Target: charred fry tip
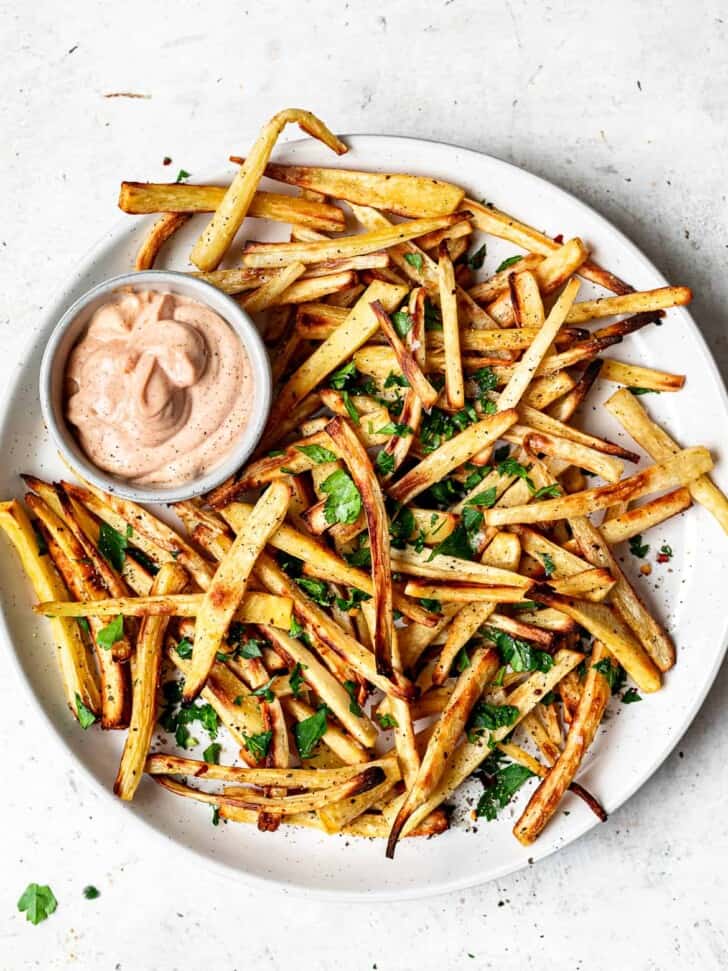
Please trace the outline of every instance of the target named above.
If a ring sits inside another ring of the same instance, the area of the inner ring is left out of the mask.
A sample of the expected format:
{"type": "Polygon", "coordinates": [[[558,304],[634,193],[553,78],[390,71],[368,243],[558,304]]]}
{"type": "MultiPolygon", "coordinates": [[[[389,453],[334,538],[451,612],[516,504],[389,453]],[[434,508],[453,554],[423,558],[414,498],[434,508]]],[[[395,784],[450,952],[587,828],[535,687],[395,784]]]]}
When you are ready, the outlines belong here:
{"type": "Polygon", "coordinates": [[[597,817],[602,822],[606,822],[609,816],[597,799],[585,788],[577,782],[572,782],[569,787],[570,791],[581,798],[597,817]]]}

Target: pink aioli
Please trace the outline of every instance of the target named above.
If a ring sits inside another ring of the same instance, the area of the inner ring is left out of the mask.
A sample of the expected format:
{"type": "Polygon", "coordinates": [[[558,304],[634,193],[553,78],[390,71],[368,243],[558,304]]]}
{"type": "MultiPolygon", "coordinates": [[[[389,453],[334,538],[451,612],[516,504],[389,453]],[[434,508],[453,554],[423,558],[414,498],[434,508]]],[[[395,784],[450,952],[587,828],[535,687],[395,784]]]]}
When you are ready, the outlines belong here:
{"type": "Polygon", "coordinates": [[[123,291],[96,310],[86,330],[70,354],[65,373],[65,413],[86,456],[95,466],[129,483],[165,487],[178,485],[214,470],[229,456],[250,418],[254,383],[248,359],[238,334],[219,315],[198,301],[171,293],[123,291]]]}

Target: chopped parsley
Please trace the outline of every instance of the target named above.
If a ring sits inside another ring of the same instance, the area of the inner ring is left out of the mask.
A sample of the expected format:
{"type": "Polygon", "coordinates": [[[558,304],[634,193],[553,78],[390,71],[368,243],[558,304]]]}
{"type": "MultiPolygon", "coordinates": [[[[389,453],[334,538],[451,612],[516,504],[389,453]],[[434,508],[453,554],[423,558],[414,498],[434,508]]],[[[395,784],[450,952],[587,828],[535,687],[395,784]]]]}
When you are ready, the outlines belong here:
{"type": "Polygon", "coordinates": [[[36,543],[38,555],[43,556],[48,554],[48,547],[44,536],[41,530],[38,520],[33,519],[31,523],[36,543]]]}
{"type": "Polygon", "coordinates": [[[296,618],[295,616],[292,616],[290,625],[289,630],[289,635],[293,638],[300,638],[304,631],[304,628],[296,618]]]}
{"type": "Polygon", "coordinates": [[[314,444],[306,446],[297,446],[297,450],[301,452],[309,458],[316,464],[321,464],[336,461],[337,457],[334,452],[320,445],[314,444]]]}
{"type": "Polygon", "coordinates": [[[629,548],[631,553],[635,556],[641,559],[645,557],[650,548],[649,544],[642,544],[642,536],[639,534],[629,539],[629,548]]]}
{"type": "Polygon", "coordinates": [[[462,521],[450,535],[434,547],[427,561],[430,562],[438,555],[447,555],[462,559],[469,560],[473,559],[474,553],[471,543],[470,535],[462,521]]]}
{"type": "Polygon", "coordinates": [[[543,499],[559,498],[562,494],[561,488],[556,482],[539,488],[532,492],[532,498],[537,501],[543,499]]]}
{"type": "Polygon", "coordinates": [[[376,431],[376,435],[396,435],[402,437],[407,437],[413,434],[412,428],[407,424],[389,422],[376,431]]]}
{"type": "Polygon", "coordinates": [[[103,648],[107,650],[111,649],[113,645],[124,638],[124,618],[120,614],[107,625],[99,630],[96,635],[96,642],[103,648]]]}
{"type": "Polygon", "coordinates": [[[515,673],[535,671],[548,672],[553,665],[553,658],[546,652],[535,648],[529,643],[497,629],[488,627],[483,632],[485,637],[494,642],[504,664],[508,664],[515,673]]]}
{"type": "Polygon", "coordinates": [[[506,807],[521,787],[533,774],[530,769],[517,763],[511,763],[506,766],[498,769],[491,778],[479,800],[476,809],[476,816],[491,821],[496,818],[500,810],[506,807]]]}
{"type": "Polygon", "coordinates": [[[348,680],[343,682],[343,686],[347,692],[350,698],[349,711],[356,716],[361,717],[363,716],[363,712],[357,700],[358,685],[354,681],[348,680]]]}
{"type": "Polygon", "coordinates": [[[253,735],[247,735],[243,733],[244,746],[257,762],[261,762],[267,755],[269,750],[273,735],[272,729],[253,735]]]}
{"type": "Polygon", "coordinates": [[[366,537],[361,537],[359,547],[348,554],[344,554],[345,560],[352,566],[364,569],[371,568],[371,554],[370,547],[361,544],[366,541],[366,537]]]}
{"type": "Polygon", "coordinates": [[[487,252],[486,244],[484,243],[478,250],[471,254],[468,254],[465,260],[466,265],[472,270],[476,271],[482,268],[487,252]]]}
{"type": "Polygon", "coordinates": [[[25,912],[28,921],[36,925],[47,919],[57,908],[57,901],[49,885],[40,885],[36,883],[30,883],[26,888],[17,903],[17,907],[20,912],[25,912]]]}
{"type": "Polygon", "coordinates": [[[203,752],[203,758],[206,763],[211,764],[219,764],[219,758],[222,746],[217,742],[212,742],[203,752]]]}
{"type": "Polygon", "coordinates": [[[335,603],[340,610],[347,612],[357,608],[361,602],[371,599],[371,596],[363,591],[356,588],[351,588],[349,595],[346,599],[339,597],[335,597],[335,603]]]}
{"type": "Polygon", "coordinates": [[[423,607],[425,609],[433,613],[441,613],[442,609],[442,604],[440,600],[432,598],[420,598],[420,603],[423,607]]]}
{"type": "Polygon", "coordinates": [[[515,706],[507,705],[496,705],[480,700],[474,707],[467,725],[467,739],[472,743],[482,736],[485,731],[495,731],[503,727],[508,727],[516,721],[519,715],[519,711],[515,706]]]}
{"type": "Polygon", "coordinates": [[[97,721],[97,716],[85,705],[78,692],[75,692],[75,701],[78,719],[78,721],[82,729],[86,730],[97,721]]]}
{"type": "Polygon", "coordinates": [[[393,715],[385,713],[385,714],[376,713],[376,718],[381,728],[385,730],[399,727],[396,719],[393,715]]]}
{"type": "Polygon", "coordinates": [[[473,506],[490,508],[496,503],[497,493],[496,487],[492,486],[485,489],[468,499],[465,504],[465,507],[473,506]]]}
{"type": "Polygon", "coordinates": [[[421,271],[423,267],[423,257],[421,253],[413,253],[407,252],[404,256],[405,261],[411,266],[418,271],[421,271]]]}
{"type": "Polygon", "coordinates": [[[517,263],[522,260],[522,255],[514,255],[502,261],[500,265],[496,268],[496,273],[498,273],[509,268],[517,263]]]}
{"type": "Polygon", "coordinates": [[[83,890],[83,895],[85,899],[90,900],[96,899],[100,896],[100,892],[95,886],[91,885],[87,885],[83,890]]]}
{"type": "Polygon", "coordinates": [[[551,555],[548,553],[544,553],[539,555],[543,563],[546,578],[548,579],[552,577],[556,570],[556,566],[551,555]]]}
{"type": "Polygon", "coordinates": [[[190,177],[190,173],[181,167],[177,175],[175,182],[179,183],[186,179],[190,177]]]}
{"type": "Polygon", "coordinates": [[[657,563],[665,563],[670,561],[674,554],[672,548],[667,544],[663,544],[660,548],[657,558],[657,563]]]}
{"type": "Polygon", "coordinates": [[[634,396],[640,396],[645,395],[650,393],[654,393],[659,394],[660,392],[655,389],[651,389],[640,387],[628,386],[627,390],[634,396]]]}
{"type": "Polygon", "coordinates": [[[220,810],[218,806],[214,806],[212,815],[211,822],[213,826],[218,826],[220,818],[220,810]]]}
{"type": "Polygon", "coordinates": [[[266,683],[251,691],[251,696],[263,698],[265,702],[269,703],[273,702],[275,695],[271,687],[275,679],[275,675],[273,675],[266,683]]]}
{"type": "Polygon", "coordinates": [[[355,523],[362,509],[361,495],[349,474],[342,469],[336,469],[321,485],[321,489],[328,497],[325,503],[324,510],[325,518],[328,524],[343,523],[355,523]]]}
{"type": "Polygon", "coordinates": [[[382,476],[386,476],[390,474],[394,471],[395,459],[394,455],[385,449],[381,449],[377,455],[375,461],[375,465],[377,470],[382,476]]]}
{"type": "Polygon", "coordinates": [[[289,685],[292,693],[295,698],[299,697],[304,684],[303,667],[300,662],[296,662],[289,676],[289,685]]]}
{"type": "Polygon", "coordinates": [[[317,744],[327,731],[327,705],[320,705],[316,712],[309,717],[297,723],[294,727],[294,735],[299,756],[303,760],[311,757],[317,744]]]}
{"type": "Polygon", "coordinates": [[[458,652],[453,662],[453,666],[457,673],[461,673],[467,669],[471,664],[470,658],[467,646],[463,646],[458,652]]]}
{"type": "Polygon", "coordinates": [[[611,663],[608,658],[604,658],[591,666],[606,678],[612,694],[618,693],[622,688],[626,679],[626,674],[623,668],[617,663],[611,663]]]}
{"type": "Polygon", "coordinates": [[[428,413],[423,414],[420,432],[420,440],[423,452],[430,453],[440,447],[442,443],[449,440],[480,419],[473,405],[466,405],[466,407],[452,414],[435,407],[428,413]]]}
{"type": "Polygon", "coordinates": [[[414,322],[410,314],[404,310],[398,310],[391,315],[391,320],[395,330],[400,337],[403,338],[408,334],[412,327],[414,322]]]}
{"type": "Polygon", "coordinates": [[[623,703],[628,704],[634,703],[642,701],[642,698],[635,687],[630,687],[622,694],[621,699],[623,703]]]}
{"type": "Polygon", "coordinates": [[[384,382],[384,388],[387,389],[394,387],[410,388],[409,380],[403,375],[397,374],[394,372],[390,372],[384,382]]]}
{"type": "Polygon", "coordinates": [[[351,421],[356,425],[360,425],[360,417],[357,409],[352,401],[348,391],[341,391],[343,403],[351,421]]]}
{"type": "Polygon", "coordinates": [[[132,535],[132,527],[128,524],[125,536],[106,523],[102,522],[99,529],[98,549],[102,556],[118,571],[122,570],[128,546],[128,540],[132,535]]]}
{"type": "Polygon", "coordinates": [[[329,375],[329,386],[334,389],[338,390],[342,390],[349,386],[355,379],[357,375],[357,370],[354,362],[351,361],[329,375]]]}
{"type": "Polygon", "coordinates": [[[175,647],[176,651],[179,657],[184,660],[190,658],[192,654],[192,643],[186,638],[182,638],[175,647]]]}
{"type": "Polygon", "coordinates": [[[320,605],[324,606],[328,606],[332,603],[333,597],[325,581],[306,577],[296,578],[296,582],[310,598],[320,605]]]}

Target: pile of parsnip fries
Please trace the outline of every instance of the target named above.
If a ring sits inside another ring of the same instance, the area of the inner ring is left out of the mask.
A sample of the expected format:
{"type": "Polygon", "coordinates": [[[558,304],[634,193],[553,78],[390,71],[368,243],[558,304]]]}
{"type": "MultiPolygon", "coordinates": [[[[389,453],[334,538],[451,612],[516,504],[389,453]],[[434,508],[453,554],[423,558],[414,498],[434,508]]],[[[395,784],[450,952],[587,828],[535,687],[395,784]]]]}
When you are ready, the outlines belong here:
{"type": "Polygon", "coordinates": [[[175,530],[148,510],[84,482],[48,483],[27,475],[26,509],[14,500],[0,505],[0,523],[15,546],[51,626],[69,707],[84,728],[129,729],[114,790],[131,800],[145,772],[173,793],[212,804],[217,819],[254,823],[266,831],[285,823],[387,840],[390,857],[400,837],[438,834],[449,827],[445,801],[476,771],[485,785],[477,813],[490,819],[531,775],[539,780],[512,831],[524,845],[535,841],[570,788],[604,819],[600,804],[574,780],[613,691],[633,682],[626,695],[657,691],[676,657],[671,637],[647,611],[611,549],[699,502],[728,530],[728,501],[707,476],[714,463],[705,447],[680,447],[649,416],[637,391],[679,392],[685,377],[600,356],[637,330],[663,320],[667,309],[691,299],[685,286],[638,292],[591,260],[582,239],[553,239],[450,184],[418,176],[272,164],[269,155],[284,125],[294,121],[340,155],[347,147],[310,113],[289,109],[266,124],[229,187],[122,183],[120,207],[130,213],[161,213],[138,252],[137,268],[153,267],[164,242],[195,213],[213,213],[191,252],[196,274],[228,292],[265,325],[277,390],[264,439],[254,460],[206,498],[173,506],[185,530],[175,530]],[[604,406],[653,462],[636,471],[637,453],[579,429],[578,412],[596,381],[621,384],[604,406]],[[290,242],[245,242],[241,266],[219,266],[249,215],[291,224],[290,242]],[[521,250],[485,279],[475,280],[490,235],[510,241],[521,250]],[[240,765],[222,765],[214,737],[222,724],[239,750],[240,765]],[[212,734],[203,761],[187,757],[196,722],[212,734]],[[153,737],[160,718],[185,754],[158,750],[153,737]],[[576,300],[582,277],[612,292],[596,300],[576,300]],[[259,190],[262,176],[300,188],[296,196],[259,190]]]}

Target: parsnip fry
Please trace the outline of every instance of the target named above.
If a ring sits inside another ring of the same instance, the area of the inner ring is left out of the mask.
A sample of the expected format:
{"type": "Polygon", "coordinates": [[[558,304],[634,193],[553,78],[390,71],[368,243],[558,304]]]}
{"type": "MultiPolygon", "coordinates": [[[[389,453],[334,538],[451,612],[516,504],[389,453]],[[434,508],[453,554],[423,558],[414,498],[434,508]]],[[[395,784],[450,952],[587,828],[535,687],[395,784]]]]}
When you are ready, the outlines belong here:
{"type": "Polygon", "coordinates": [[[688,304],[692,298],[692,291],[687,287],[664,287],[642,292],[635,292],[613,297],[606,297],[574,304],[567,317],[567,323],[574,324],[624,313],[645,313],[688,304]]]}
{"type": "Polygon", "coordinates": [[[457,295],[453,265],[447,246],[447,241],[443,241],[440,245],[438,253],[438,278],[445,353],[445,387],[448,404],[451,409],[461,409],[465,403],[460,344],[460,334],[458,318],[457,295]]]}
{"type": "MultiPolygon", "coordinates": [[[[136,648],[136,659],[132,695],[132,705],[129,729],[114,786],[114,792],[123,800],[132,800],[142,777],[157,718],[157,704],[156,699],[162,656],[162,645],[168,621],[167,617],[146,617],[140,627],[136,648]]],[[[152,587],[153,596],[173,594],[183,589],[189,578],[184,568],[177,564],[164,564],[154,580],[152,587]]]]}
{"type": "Polygon", "coordinates": [[[594,739],[611,694],[609,682],[597,665],[604,663],[610,664],[609,655],[597,641],[584,682],[583,690],[575,716],[568,733],[565,746],[547,776],[532,795],[526,808],[513,828],[514,835],[525,845],[533,843],[555,812],[562,797],[573,781],[584,755],[594,739]]]}
{"type": "Polygon", "coordinates": [[[266,491],[253,509],[246,532],[238,535],[226,557],[221,561],[205,594],[197,616],[194,650],[191,669],[185,680],[184,699],[189,702],[196,697],[206,680],[225,633],[245,593],[247,582],[259,555],[274,532],[280,527],[286,515],[290,498],[290,490],[284,483],[274,482],[266,491]]]}
{"type": "Polygon", "coordinates": [[[407,797],[394,822],[388,841],[387,856],[393,858],[396,845],[405,824],[412,815],[428,798],[441,780],[449,757],[466,724],[474,705],[482,693],[487,682],[495,675],[500,662],[496,652],[480,648],[474,652],[470,664],[460,676],[454,690],[430,739],[415,782],[408,792],[407,797]]]}
{"type": "Polygon", "coordinates": [[[404,216],[417,217],[433,216],[450,213],[457,208],[464,196],[464,191],[455,185],[434,178],[397,173],[375,173],[344,169],[275,164],[271,163],[266,166],[264,173],[267,178],[308,189],[312,189],[326,196],[371,206],[404,216]]]}
{"type": "Polygon", "coordinates": [[[374,654],[378,672],[387,677],[392,677],[393,672],[391,648],[393,633],[393,604],[388,520],[380,487],[369,458],[351,426],[344,418],[336,417],[327,426],[327,432],[338,448],[347,465],[360,496],[366,518],[372,566],[373,597],[375,621],[372,633],[374,654]]]}
{"type": "MultiPolygon", "coordinates": [[[[637,398],[624,388],[614,394],[605,404],[606,409],[616,418],[640,446],[656,461],[663,461],[679,452],[680,448],[668,434],[648,416],[647,412],[637,398]]],[[[692,498],[706,508],[718,521],[726,533],[728,533],[728,499],[706,474],[686,484],[692,498]]]]}
{"type": "Polygon", "coordinates": [[[488,416],[453,437],[427,456],[412,470],[390,487],[389,493],[396,501],[406,504],[430,486],[444,478],[457,467],[470,459],[484,448],[494,443],[517,421],[518,413],[513,409],[508,409],[497,414],[488,416]]]}
{"type": "Polygon", "coordinates": [[[548,672],[535,672],[508,696],[508,704],[519,710],[515,721],[471,742],[466,739],[452,752],[447,761],[444,773],[434,790],[420,807],[414,811],[403,827],[400,835],[405,835],[415,829],[423,819],[443,802],[474,772],[496,744],[505,738],[512,730],[536,705],[543,696],[557,685],[563,676],[579,664],[584,655],[579,652],[563,649],[554,654],[554,663],[548,672]]]}
{"type": "Polygon", "coordinates": [[[661,625],[657,622],[646,608],[624,574],[600,532],[585,516],[569,520],[571,529],[586,559],[599,568],[607,569],[617,582],[611,596],[613,606],[634,633],[657,666],[663,672],[668,670],[674,665],[676,653],[674,644],[661,625]]]}
{"type": "Polygon", "coordinates": [[[685,384],[686,379],[685,375],[675,374],[620,361],[612,358],[603,358],[600,378],[628,386],[662,392],[679,391],[685,384]]]}
{"type": "MultiPolygon", "coordinates": [[[[99,691],[94,674],[89,665],[83,640],[79,626],[74,620],[61,617],[51,617],[50,622],[53,639],[56,649],[67,703],[75,717],[79,718],[79,702],[94,715],[100,714],[100,702],[99,691]]],[[[0,526],[16,550],[24,570],[38,598],[67,602],[69,594],[65,584],[55,569],[48,555],[40,553],[38,543],[30,521],[21,504],[14,500],[0,503],[0,526]]]]}
{"type": "Polygon", "coordinates": [[[303,263],[292,263],[279,271],[269,280],[242,301],[242,306],[250,313],[257,313],[269,308],[306,269],[303,263]]]}
{"type": "Polygon", "coordinates": [[[287,109],[278,113],[266,123],[229,188],[216,208],[214,216],[196,243],[191,255],[192,262],[204,271],[215,269],[225,254],[249,210],[272,150],[278,137],[288,123],[297,123],[307,133],[320,140],[339,155],[347,152],[347,148],[314,114],[298,109],[287,109]]]}
{"type": "Polygon", "coordinates": [[[375,301],[371,304],[371,308],[382,330],[392,347],[400,369],[419,398],[424,408],[429,409],[434,405],[438,398],[438,393],[424,376],[412,351],[402,342],[385,310],[379,302],[375,301]]]}
{"type": "Polygon", "coordinates": [[[395,246],[431,231],[451,226],[468,217],[463,213],[412,220],[363,234],[329,240],[323,240],[307,243],[247,243],[243,255],[243,265],[251,267],[278,267],[297,260],[307,264],[316,263],[324,260],[341,259],[365,254],[395,246]]]}
{"type": "Polygon", "coordinates": [[[601,534],[609,544],[615,544],[641,534],[651,527],[665,521],[669,518],[682,512],[691,506],[692,501],[689,488],[682,487],[639,506],[625,511],[604,521],[600,527],[601,534]]]}
{"type": "Polygon", "coordinates": [[[189,220],[189,215],[177,213],[165,213],[160,219],[156,220],[144,238],[136,255],[134,268],[138,271],[153,269],[161,247],[189,220]]]}
{"type": "MultiPolygon", "coordinates": [[[[203,602],[203,593],[156,596],[147,596],[86,600],[78,602],[52,601],[35,605],[33,609],[35,613],[56,617],[79,617],[112,618],[119,615],[133,617],[159,616],[196,618],[203,602]]],[[[289,629],[291,618],[291,598],[275,596],[264,592],[247,590],[233,618],[243,623],[267,624],[285,630],[289,629]]]]}
{"type": "Polygon", "coordinates": [[[522,506],[488,509],[484,514],[486,525],[499,526],[514,523],[533,523],[586,515],[619,502],[628,501],[662,489],[689,484],[711,469],[713,463],[707,448],[695,447],[677,453],[663,462],[657,463],[617,483],[582,491],[556,499],[548,499],[522,506]]]}

